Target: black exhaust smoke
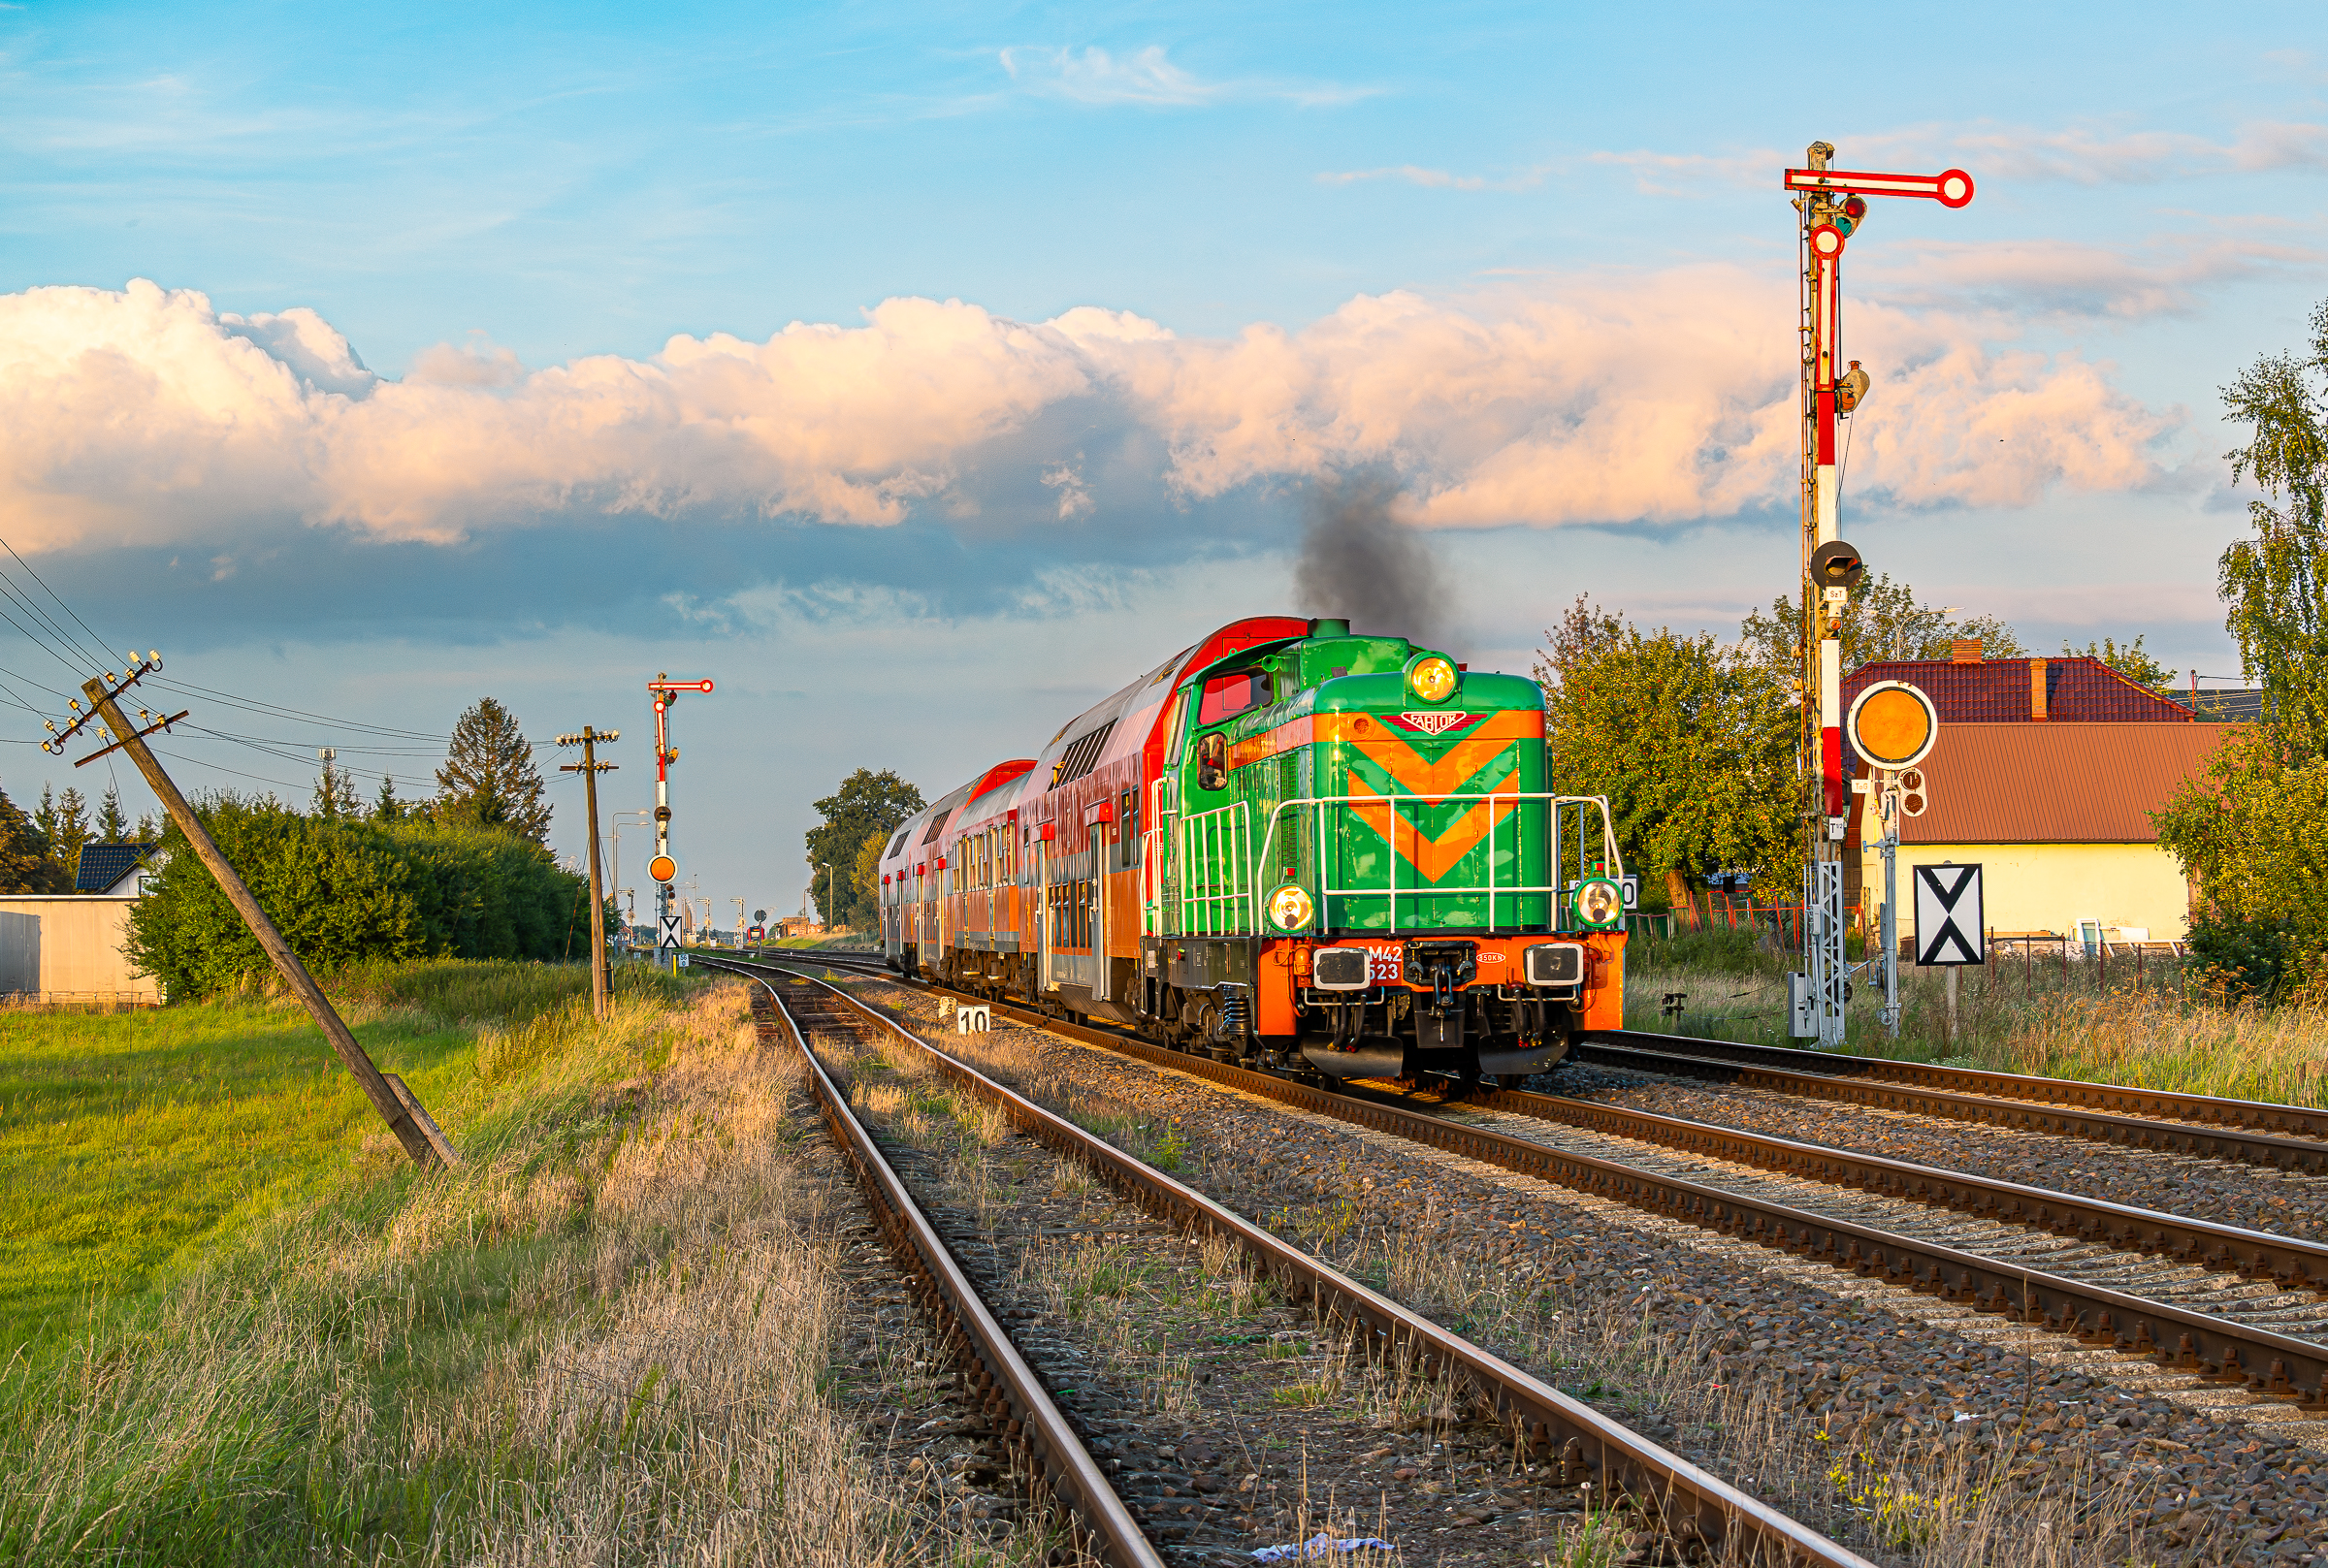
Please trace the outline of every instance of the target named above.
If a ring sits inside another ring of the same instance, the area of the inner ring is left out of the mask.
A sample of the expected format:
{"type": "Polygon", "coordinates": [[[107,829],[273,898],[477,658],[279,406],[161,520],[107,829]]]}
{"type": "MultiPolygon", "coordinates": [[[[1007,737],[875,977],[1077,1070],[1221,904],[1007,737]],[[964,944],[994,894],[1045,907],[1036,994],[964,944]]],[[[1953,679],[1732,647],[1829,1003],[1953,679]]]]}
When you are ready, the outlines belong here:
{"type": "Polygon", "coordinates": [[[1397,521],[1392,511],[1402,492],[1396,481],[1380,475],[1347,474],[1327,478],[1311,493],[1303,543],[1294,573],[1297,606],[1310,617],[1347,620],[1355,632],[1401,636],[1432,647],[1454,626],[1451,587],[1425,534],[1397,521]]]}

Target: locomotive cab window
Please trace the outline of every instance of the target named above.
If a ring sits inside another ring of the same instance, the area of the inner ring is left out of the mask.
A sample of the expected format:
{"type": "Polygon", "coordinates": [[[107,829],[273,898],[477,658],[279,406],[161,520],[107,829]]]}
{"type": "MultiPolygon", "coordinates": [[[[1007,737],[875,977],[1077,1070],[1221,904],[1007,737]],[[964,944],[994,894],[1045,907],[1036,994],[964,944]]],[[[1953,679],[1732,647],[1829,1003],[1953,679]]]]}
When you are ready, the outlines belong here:
{"type": "Polygon", "coordinates": [[[1216,790],[1226,786],[1227,740],[1224,734],[1215,732],[1200,738],[1197,746],[1198,784],[1202,789],[1216,790]]]}
{"type": "Polygon", "coordinates": [[[1265,670],[1251,669],[1215,677],[1205,683],[1198,715],[1199,727],[1213,725],[1252,709],[1266,705],[1270,700],[1270,677],[1265,670]]]}

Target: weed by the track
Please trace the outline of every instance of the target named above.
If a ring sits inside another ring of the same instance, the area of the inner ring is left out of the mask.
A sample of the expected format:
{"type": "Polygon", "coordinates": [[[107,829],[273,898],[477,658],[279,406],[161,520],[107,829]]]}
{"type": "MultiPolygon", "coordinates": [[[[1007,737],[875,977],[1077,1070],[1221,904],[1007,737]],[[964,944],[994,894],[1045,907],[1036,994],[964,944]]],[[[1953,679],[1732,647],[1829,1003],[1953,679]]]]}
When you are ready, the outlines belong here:
{"type": "MultiPolygon", "coordinates": [[[[1864,976],[1856,983],[1847,1051],[1859,1054],[2198,1094],[2311,1105],[2328,1104],[2328,1008],[2315,1003],[2228,1006],[2182,984],[2176,960],[2149,960],[2140,973],[2126,960],[2114,960],[2110,977],[2096,990],[2095,964],[2075,962],[2067,978],[2052,960],[2001,958],[1985,967],[1960,972],[1956,1033],[1948,1033],[1944,978],[1939,971],[1902,970],[1903,1032],[1892,1041],[1875,1023],[1872,984],[1864,976]]],[[[1629,963],[1626,983],[1628,1028],[1768,1044],[1798,1044],[1786,1036],[1784,977],[1629,963]],[[1686,997],[1678,1017],[1665,1012],[1667,997],[1686,997]]]]}

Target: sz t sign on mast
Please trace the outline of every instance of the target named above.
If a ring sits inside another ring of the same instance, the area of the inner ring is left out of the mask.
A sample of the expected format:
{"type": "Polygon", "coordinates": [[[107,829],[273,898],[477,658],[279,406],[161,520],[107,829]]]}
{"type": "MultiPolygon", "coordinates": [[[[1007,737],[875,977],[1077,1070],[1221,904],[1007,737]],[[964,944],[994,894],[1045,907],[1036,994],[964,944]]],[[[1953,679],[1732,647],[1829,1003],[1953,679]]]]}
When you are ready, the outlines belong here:
{"type": "Polygon", "coordinates": [[[1864,571],[1858,552],[1839,537],[1838,419],[1848,418],[1865,394],[1870,380],[1855,361],[1844,371],[1840,355],[1840,261],[1847,243],[1869,213],[1869,197],[1927,198],[1955,209],[1973,199],[1973,180],[1960,169],[1930,176],[1842,172],[1831,168],[1832,145],[1815,142],[1806,152],[1807,167],[1784,171],[1798,214],[1802,442],[1801,521],[1804,809],[1808,842],[1803,930],[1811,1003],[1807,1018],[1797,1013],[1797,1034],[1816,1037],[1822,1049],[1844,1043],[1846,982],[1842,848],[1851,797],[1841,772],[1841,622],[1851,592],[1864,571]]]}

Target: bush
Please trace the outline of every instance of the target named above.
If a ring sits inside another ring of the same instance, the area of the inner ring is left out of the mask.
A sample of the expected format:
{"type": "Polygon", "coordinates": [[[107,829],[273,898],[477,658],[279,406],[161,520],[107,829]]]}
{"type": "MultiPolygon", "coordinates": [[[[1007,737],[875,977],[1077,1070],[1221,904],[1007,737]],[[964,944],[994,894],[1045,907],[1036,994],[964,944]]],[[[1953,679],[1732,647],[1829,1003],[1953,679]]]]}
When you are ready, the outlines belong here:
{"type": "MultiPolygon", "coordinates": [[[[469,826],[305,816],[270,799],[255,801],[224,794],[199,808],[203,821],[297,954],[311,971],[334,972],[368,963],[430,957],[544,959],[587,953],[583,880],[559,869],[544,848],[499,830],[469,826]]],[[[174,823],[164,842],[170,860],[131,911],[127,952],[175,1001],[203,997],[243,985],[273,968],[255,940],[174,823]]]]}
{"type": "Polygon", "coordinates": [[[2255,986],[2244,993],[2269,1001],[2281,1000],[2309,981],[2328,979],[2328,837],[2319,827],[2328,820],[2328,760],[2287,762],[2267,731],[2221,745],[2203,779],[2187,781],[2169,805],[2152,814],[2161,844],[2178,857],[2196,893],[2193,944],[2205,940],[2220,957],[2202,957],[2239,984],[2255,986]]]}
{"type": "Polygon", "coordinates": [[[2281,1000],[2306,978],[2307,958],[2294,922],[2284,919],[2258,919],[2215,912],[2196,918],[2189,929],[2189,945],[2196,979],[2228,1002],[2250,1000],[2269,1005],[2281,1000]]]}

